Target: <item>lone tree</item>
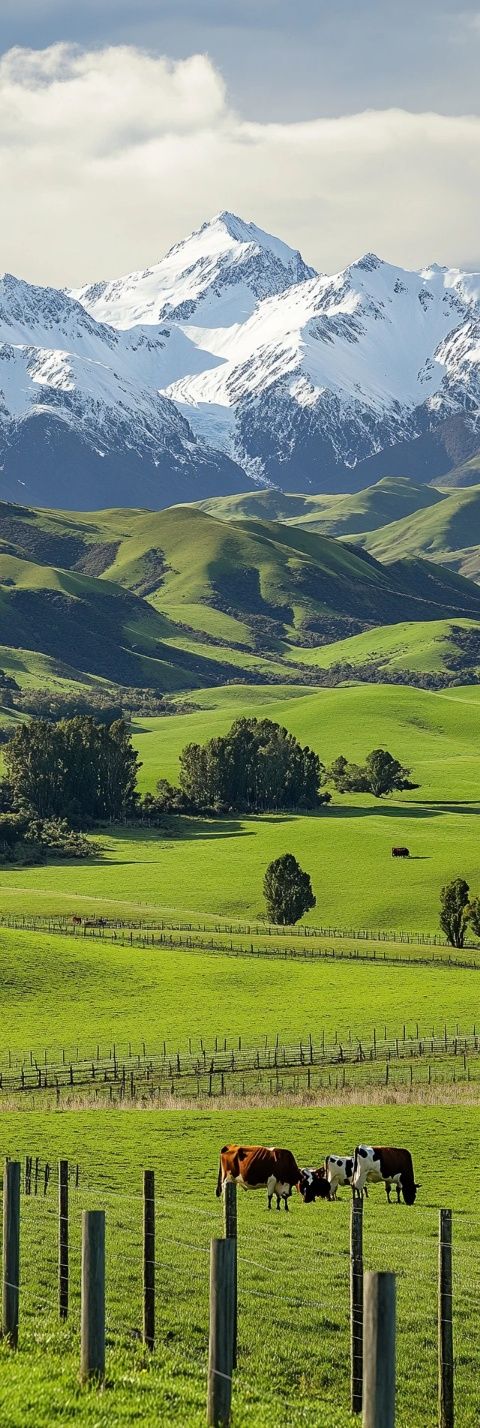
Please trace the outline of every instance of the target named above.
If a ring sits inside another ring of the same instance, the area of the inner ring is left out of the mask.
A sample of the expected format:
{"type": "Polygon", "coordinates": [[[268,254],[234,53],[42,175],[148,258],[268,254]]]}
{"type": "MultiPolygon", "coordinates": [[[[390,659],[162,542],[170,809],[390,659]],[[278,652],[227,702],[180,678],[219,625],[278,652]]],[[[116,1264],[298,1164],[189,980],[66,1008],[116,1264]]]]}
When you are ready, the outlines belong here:
{"type": "Polygon", "coordinates": [[[315,907],[316,901],[312,891],[310,875],[302,870],[294,855],[287,853],[270,863],[264,877],[264,893],[269,921],[283,925],[293,925],[308,911],[315,907]]]}
{"type": "Polygon", "coordinates": [[[468,883],[463,878],[456,878],[442,888],[441,897],[440,925],[451,945],[457,948],[463,948],[466,934],[469,914],[469,903],[468,899],[469,889],[468,883]]]}

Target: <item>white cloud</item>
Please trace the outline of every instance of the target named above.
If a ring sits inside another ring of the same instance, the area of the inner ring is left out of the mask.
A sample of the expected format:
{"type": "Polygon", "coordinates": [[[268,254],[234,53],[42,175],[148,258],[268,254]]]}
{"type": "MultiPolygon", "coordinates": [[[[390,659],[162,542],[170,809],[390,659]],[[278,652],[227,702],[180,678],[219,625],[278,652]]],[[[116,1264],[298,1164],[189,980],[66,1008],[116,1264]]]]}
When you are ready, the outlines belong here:
{"type": "Polygon", "coordinates": [[[169,246],[220,208],[234,209],[302,248],[305,257],[319,267],[332,271],[372,247],[393,261],[414,265],[429,261],[463,262],[477,258],[480,180],[480,118],[389,110],[300,123],[261,124],[249,122],[230,109],[222,78],[207,56],[197,55],[179,63],[122,46],[87,53],[63,44],[42,51],[12,50],[0,59],[0,188],[4,216],[0,232],[0,265],[33,280],[72,284],[151,263],[169,246]]]}

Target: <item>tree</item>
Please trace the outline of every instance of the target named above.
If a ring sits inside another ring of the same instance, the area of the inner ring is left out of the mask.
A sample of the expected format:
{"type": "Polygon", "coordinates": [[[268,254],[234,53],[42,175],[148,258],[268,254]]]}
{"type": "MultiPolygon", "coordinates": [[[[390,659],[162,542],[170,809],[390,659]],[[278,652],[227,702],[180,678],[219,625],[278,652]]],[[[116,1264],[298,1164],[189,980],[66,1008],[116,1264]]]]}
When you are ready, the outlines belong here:
{"type": "Polygon", "coordinates": [[[376,749],[369,753],[363,766],[348,761],[344,755],[339,756],[333,763],[329,771],[329,777],[339,793],[354,792],[370,792],[376,797],[382,797],[396,790],[400,791],[418,786],[409,781],[410,770],[406,768],[389,752],[383,749],[376,749]]]}
{"type": "Polygon", "coordinates": [[[467,927],[469,911],[469,905],[468,901],[469,887],[468,883],[462,878],[456,878],[442,888],[441,897],[440,925],[451,945],[461,949],[464,945],[467,927]]]}
{"type": "Polygon", "coordinates": [[[333,763],[329,771],[329,776],[336,790],[341,793],[354,792],[369,792],[370,788],[365,768],[348,761],[344,755],[340,755],[333,763]]]}
{"type": "Polygon", "coordinates": [[[480,938],[480,897],[476,897],[471,899],[468,906],[468,920],[476,937],[480,938]]]}
{"type": "Polygon", "coordinates": [[[370,790],[375,797],[380,797],[397,790],[401,791],[413,787],[409,781],[410,770],[402,766],[388,751],[381,749],[375,749],[367,756],[365,768],[370,790]]]}
{"type": "Polygon", "coordinates": [[[263,887],[269,921],[283,925],[293,925],[308,911],[315,907],[316,901],[312,891],[310,875],[303,871],[293,854],[287,853],[270,863],[266,870],[263,887]]]}

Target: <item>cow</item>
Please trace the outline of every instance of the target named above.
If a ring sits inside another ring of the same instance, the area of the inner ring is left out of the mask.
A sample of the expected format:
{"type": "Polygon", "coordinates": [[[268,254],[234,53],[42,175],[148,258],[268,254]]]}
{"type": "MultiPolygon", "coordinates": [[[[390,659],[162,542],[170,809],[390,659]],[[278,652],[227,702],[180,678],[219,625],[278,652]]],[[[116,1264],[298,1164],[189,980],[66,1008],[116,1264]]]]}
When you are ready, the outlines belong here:
{"type": "Polygon", "coordinates": [[[331,1190],[331,1186],[326,1176],[325,1167],[322,1166],[317,1169],[310,1168],[302,1170],[301,1175],[301,1179],[298,1188],[305,1204],[314,1202],[317,1198],[321,1198],[331,1201],[334,1197],[331,1190]]]}
{"type": "Polygon", "coordinates": [[[354,1164],[353,1157],[341,1157],[333,1155],[328,1155],[325,1159],[325,1172],[326,1178],[330,1185],[332,1193],[331,1198],[335,1200],[337,1197],[337,1191],[340,1186],[348,1185],[353,1188],[353,1172],[354,1164]]]}
{"type": "Polygon", "coordinates": [[[277,1210],[280,1210],[282,1199],[287,1212],[288,1202],[294,1186],[300,1188],[303,1174],[290,1150],[272,1147],[227,1145],[221,1149],[216,1194],[219,1198],[227,1181],[233,1182],[245,1189],[253,1189],[266,1188],[268,1193],[268,1209],[271,1209],[273,1194],[277,1201],[277,1210]]]}
{"type": "Polygon", "coordinates": [[[409,849],[405,846],[392,846],[392,857],[400,857],[405,858],[410,856],[409,849]]]}
{"type": "Polygon", "coordinates": [[[357,1146],[354,1153],[353,1184],[355,1194],[359,1196],[365,1188],[367,1182],[376,1183],[384,1182],[389,1204],[392,1185],[395,1185],[398,1204],[402,1193],[406,1205],[414,1205],[419,1186],[415,1181],[411,1154],[409,1150],[391,1147],[357,1146]]]}

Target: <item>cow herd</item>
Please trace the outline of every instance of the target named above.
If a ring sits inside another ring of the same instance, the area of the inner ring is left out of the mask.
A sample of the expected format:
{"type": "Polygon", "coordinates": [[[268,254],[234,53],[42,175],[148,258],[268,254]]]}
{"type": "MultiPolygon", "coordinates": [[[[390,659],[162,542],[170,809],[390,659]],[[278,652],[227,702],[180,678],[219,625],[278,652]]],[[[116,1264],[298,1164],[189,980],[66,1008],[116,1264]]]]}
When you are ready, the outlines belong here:
{"type": "Polygon", "coordinates": [[[402,1197],[406,1205],[413,1205],[419,1185],[415,1182],[411,1152],[406,1149],[358,1145],[352,1156],[327,1155],[322,1165],[315,1169],[300,1169],[291,1150],[272,1147],[227,1145],[221,1149],[216,1194],[221,1196],[225,1183],[232,1182],[246,1189],[267,1189],[269,1211],[275,1195],[278,1211],[283,1201],[286,1211],[293,1188],[297,1189],[306,1205],[320,1198],[332,1201],[336,1199],[338,1189],[343,1186],[351,1187],[354,1197],[368,1196],[367,1184],[384,1182],[389,1204],[392,1188],[396,1188],[397,1204],[402,1197]]]}

